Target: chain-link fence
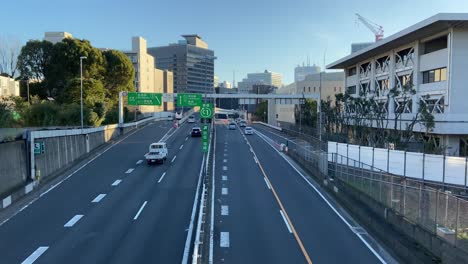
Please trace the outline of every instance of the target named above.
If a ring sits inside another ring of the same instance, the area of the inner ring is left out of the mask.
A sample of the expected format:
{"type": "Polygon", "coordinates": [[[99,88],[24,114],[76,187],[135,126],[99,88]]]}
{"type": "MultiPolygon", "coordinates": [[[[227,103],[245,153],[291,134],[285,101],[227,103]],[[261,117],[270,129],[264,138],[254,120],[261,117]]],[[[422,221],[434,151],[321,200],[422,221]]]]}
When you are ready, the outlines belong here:
{"type": "Polygon", "coordinates": [[[318,172],[316,176],[338,180],[347,184],[360,191],[386,207],[391,209],[411,222],[418,225],[464,251],[468,252],[468,201],[462,197],[458,197],[447,191],[443,191],[429,186],[424,182],[390,174],[386,172],[335,153],[327,153],[321,150],[314,142],[310,143],[304,141],[297,140],[289,142],[287,152],[296,161],[312,171],[318,172]]]}

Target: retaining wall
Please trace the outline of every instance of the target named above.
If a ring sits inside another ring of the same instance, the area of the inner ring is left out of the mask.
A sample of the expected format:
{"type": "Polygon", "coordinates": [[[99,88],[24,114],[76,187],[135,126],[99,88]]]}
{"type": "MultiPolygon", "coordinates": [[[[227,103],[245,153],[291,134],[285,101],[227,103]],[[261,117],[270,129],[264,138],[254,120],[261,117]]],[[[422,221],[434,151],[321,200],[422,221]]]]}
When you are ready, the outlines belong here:
{"type": "Polygon", "coordinates": [[[28,176],[28,163],[26,151],[26,146],[25,141],[14,141],[16,142],[1,143],[0,146],[0,199],[2,196],[2,194],[9,192],[19,187],[25,183],[28,176]]]}

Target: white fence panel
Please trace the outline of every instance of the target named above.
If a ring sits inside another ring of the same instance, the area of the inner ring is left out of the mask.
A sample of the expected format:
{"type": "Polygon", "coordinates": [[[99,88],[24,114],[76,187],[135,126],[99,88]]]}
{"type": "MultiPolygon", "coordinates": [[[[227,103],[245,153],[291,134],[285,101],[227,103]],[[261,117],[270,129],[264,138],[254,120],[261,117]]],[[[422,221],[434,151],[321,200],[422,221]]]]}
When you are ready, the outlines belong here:
{"type": "Polygon", "coordinates": [[[422,179],[423,179],[423,155],[422,153],[408,152],[406,154],[406,171],[405,176],[413,178],[422,179]]]}
{"type": "Polygon", "coordinates": [[[335,156],[330,154],[335,153],[337,152],[337,144],[338,143],[334,142],[329,141],[328,144],[328,151],[329,155],[328,156],[328,160],[329,162],[333,162],[333,156],[335,156]]]}
{"type": "Polygon", "coordinates": [[[406,152],[402,151],[391,150],[389,153],[389,172],[393,174],[400,175],[404,175],[405,159],[405,153],[406,152]]]}
{"type": "Polygon", "coordinates": [[[466,158],[458,157],[446,157],[445,162],[445,182],[447,183],[461,185],[465,185],[465,174],[466,162],[466,158]]]}
{"type": "Polygon", "coordinates": [[[388,151],[387,149],[374,148],[374,167],[381,170],[386,171],[387,171],[387,167],[388,151]]]}
{"type": "MultiPolygon", "coordinates": [[[[347,157],[347,144],[339,143],[338,144],[338,154],[342,156],[347,157]]],[[[348,163],[347,159],[342,159],[338,160],[341,161],[341,164],[348,164],[348,163]]]]}
{"type": "Polygon", "coordinates": [[[351,166],[359,167],[359,150],[360,152],[359,146],[355,145],[348,145],[348,156],[350,160],[350,166],[352,161],[353,165],[351,166]],[[355,163],[357,164],[354,165],[354,164],[355,163]]]}
{"type": "Polygon", "coordinates": [[[424,179],[427,180],[439,182],[443,182],[443,156],[439,155],[434,155],[426,154],[425,156],[424,169],[424,179]]]}
{"type": "Polygon", "coordinates": [[[365,164],[368,165],[372,166],[373,164],[373,148],[371,147],[361,147],[360,150],[361,150],[360,157],[360,162],[365,164]]]}

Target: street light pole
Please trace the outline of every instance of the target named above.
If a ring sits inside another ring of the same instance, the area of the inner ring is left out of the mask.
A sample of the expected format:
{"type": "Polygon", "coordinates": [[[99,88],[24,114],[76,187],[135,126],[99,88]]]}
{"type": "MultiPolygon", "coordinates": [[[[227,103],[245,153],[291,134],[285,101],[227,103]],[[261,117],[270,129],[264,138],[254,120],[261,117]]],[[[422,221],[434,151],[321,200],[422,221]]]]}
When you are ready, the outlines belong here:
{"type": "Polygon", "coordinates": [[[85,56],[81,56],[80,59],[80,85],[81,89],[80,96],[80,104],[81,110],[80,108],[81,122],[81,128],[82,130],[84,125],[83,122],[83,73],[82,60],[88,58],[85,56]]]}

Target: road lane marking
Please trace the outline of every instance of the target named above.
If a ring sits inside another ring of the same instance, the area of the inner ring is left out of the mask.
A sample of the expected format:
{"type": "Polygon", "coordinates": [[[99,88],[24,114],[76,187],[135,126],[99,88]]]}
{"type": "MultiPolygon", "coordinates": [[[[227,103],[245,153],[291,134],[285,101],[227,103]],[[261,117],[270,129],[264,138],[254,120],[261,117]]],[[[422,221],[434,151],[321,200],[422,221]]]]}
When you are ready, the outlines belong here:
{"type": "Polygon", "coordinates": [[[123,180],[118,179],[114,181],[111,186],[115,186],[119,185],[122,181],[123,180]]]}
{"type": "Polygon", "coordinates": [[[64,226],[65,227],[71,227],[77,223],[83,216],[84,215],[76,215],[68,221],[64,226]]]}
{"type": "Polygon", "coordinates": [[[174,156],[171,161],[172,164],[175,160],[177,158],[175,157],[177,156],[174,156]]]}
{"type": "Polygon", "coordinates": [[[227,163],[227,159],[223,159],[223,162],[226,163],[227,163]]]}
{"type": "Polygon", "coordinates": [[[266,179],[265,177],[264,180],[269,190],[270,189],[271,191],[271,188],[267,180],[266,179]]]}
{"type": "Polygon", "coordinates": [[[159,184],[163,179],[166,174],[166,172],[164,172],[161,177],[158,181],[159,184]]]}
{"type": "Polygon", "coordinates": [[[138,160],[136,163],[136,165],[138,165],[144,162],[142,161],[144,160],[138,160]]]}
{"type": "Polygon", "coordinates": [[[227,166],[224,166],[222,167],[223,171],[227,171],[227,166]]]}
{"type": "Polygon", "coordinates": [[[142,205],[137,213],[133,219],[134,220],[136,220],[139,216],[143,210],[147,203],[147,201],[145,201],[142,205]]]}
{"type": "Polygon", "coordinates": [[[225,247],[223,248],[230,247],[229,234],[229,232],[220,232],[220,247],[225,247]]]}
{"type": "Polygon", "coordinates": [[[188,137],[186,137],[185,140],[186,142],[188,139],[188,137]]]}
{"type": "Polygon", "coordinates": [[[226,157],[229,155],[225,153],[224,152],[223,156],[226,157]]]}
{"type": "Polygon", "coordinates": [[[221,215],[226,216],[230,215],[229,214],[229,206],[225,205],[221,205],[221,215]]]}
{"type": "Polygon", "coordinates": [[[134,170],[134,168],[131,168],[129,169],[124,173],[128,174],[132,173],[134,170]]]}
{"type": "Polygon", "coordinates": [[[227,152],[227,149],[225,147],[224,152],[227,152]]]}
{"type": "Polygon", "coordinates": [[[257,162],[258,164],[258,160],[256,156],[253,157],[253,158],[256,164],[257,162]]]}
{"type": "Polygon", "coordinates": [[[288,222],[285,217],[284,212],[283,214],[282,210],[280,210],[280,213],[286,225],[289,232],[289,233],[293,233],[292,232],[291,228],[288,222]]]}
{"type": "Polygon", "coordinates": [[[180,151],[182,149],[184,145],[182,144],[179,149],[180,151]]]}
{"type": "Polygon", "coordinates": [[[40,246],[42,247],[37,248],[31,255],[22,262],[22,264],[31,264],[35,262],[49,247],[45,246],[40,246]]]}
{"type": "Polygon", "coordinates": [[[100,195],[96,196],[94,200],[92,200],[92,203],[98,203],[107,195],[105,194],[98,194],[100,195]]]}
{"type": "Polygon", "coordinates": [[[228,188],[222,188],[222,195],[227,195],[228,193],[228,188]]]}
{"type": "Polygon", "coordinates": [[[223,174],[222,179],[223,181],[227,181],[228,179],[228,177],[224,175],[223,174]]]}

